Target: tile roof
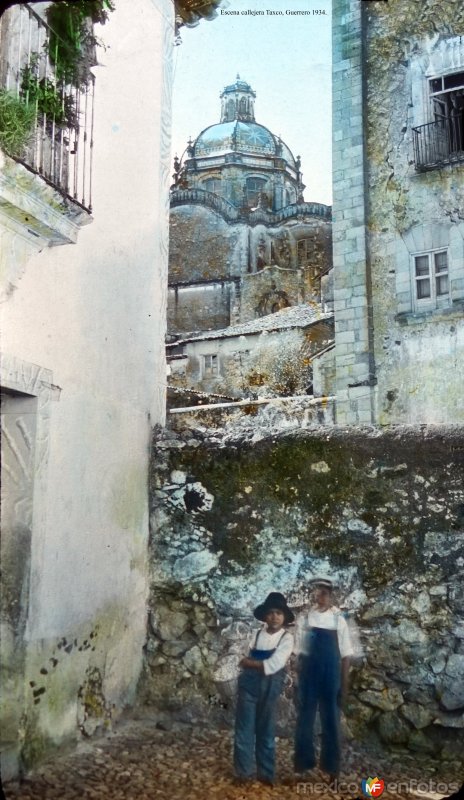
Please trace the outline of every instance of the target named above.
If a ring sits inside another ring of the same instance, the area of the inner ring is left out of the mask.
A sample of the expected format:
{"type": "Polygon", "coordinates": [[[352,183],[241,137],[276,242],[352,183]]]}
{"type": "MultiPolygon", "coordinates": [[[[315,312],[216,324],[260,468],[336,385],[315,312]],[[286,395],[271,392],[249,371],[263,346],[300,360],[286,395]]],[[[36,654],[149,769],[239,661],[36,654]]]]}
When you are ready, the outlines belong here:
{"type": "Polygon", "coordinates": [[[183,343],[238,336],[296,328],[305,328],[317,322],[332,319],[333,312],[322,312],[319,305],[315,303],[311,305],[306,304],[285,308],[271,314],[243,323],[222,329],[202,332],[195,332],[167,345],[167,347],[177,346],[183,343]]]}

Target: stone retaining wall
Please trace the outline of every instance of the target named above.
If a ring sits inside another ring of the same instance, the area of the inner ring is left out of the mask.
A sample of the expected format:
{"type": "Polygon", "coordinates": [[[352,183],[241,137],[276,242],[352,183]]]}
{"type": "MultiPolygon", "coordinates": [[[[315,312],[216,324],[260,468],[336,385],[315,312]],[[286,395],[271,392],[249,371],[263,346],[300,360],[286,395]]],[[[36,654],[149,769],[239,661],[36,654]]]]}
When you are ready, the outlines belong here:
{"type": "MultiPolygon", "coordinates": [[[[151,483],[151,597],[145,670],[140,696],[165,707],[229,705],[227,695],[246,633],[255,625],[251,611],[272,589],[284,592],[297,612],[308,606],[308,579],[317,574],[331,574],[339,583],[339,600],[359,634],[346,727],[349,736],[378,738],[387,747],[405,747],[458,760],[464,745],[464,511],[463,472],[464,434],[462,429],[398,428],[381,432],[374,428],[277,431],[255,419],[237,430],[166,432],[155,437],[151,483]]],[[[292,719],[291,688],[287,688],[283,722],[292,719]]]]}

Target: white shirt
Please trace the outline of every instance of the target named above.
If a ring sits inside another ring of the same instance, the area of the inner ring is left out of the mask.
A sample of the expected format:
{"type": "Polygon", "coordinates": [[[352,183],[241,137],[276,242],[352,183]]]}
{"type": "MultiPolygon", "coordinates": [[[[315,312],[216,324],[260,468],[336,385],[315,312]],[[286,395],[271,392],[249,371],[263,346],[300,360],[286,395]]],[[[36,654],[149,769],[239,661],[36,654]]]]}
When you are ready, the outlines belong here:
{"type": "Polygon", "coordinates": [[[299,616],[296,623],[295,642],[295,647],[294,652],[298,654],[307,654],[307,634],[310,629],[314,627],[337,631],[338,644],[341,658],[352,656],[354,652],[349,631],[348,625],[339,608],[334,606],[322,612],[314,607],[304,614],[299,616]]]}
{"type": "Polygon", "coordinates": [[[266,628],[264,627],[258,631],[253,633],[249,643],[250,649],[255,648],[261,650],[272,650],[276,648],[275,653],[267,659],[263,660],[264,675],[270,675],[275,673],[284,667],[290,656],[293,650],[294,644],[294,636],[288,631],[280,630],[274,633],[267,633],[266,628]],[[256,638],[258,638],[258,642],[256,646],[256,638]]]}

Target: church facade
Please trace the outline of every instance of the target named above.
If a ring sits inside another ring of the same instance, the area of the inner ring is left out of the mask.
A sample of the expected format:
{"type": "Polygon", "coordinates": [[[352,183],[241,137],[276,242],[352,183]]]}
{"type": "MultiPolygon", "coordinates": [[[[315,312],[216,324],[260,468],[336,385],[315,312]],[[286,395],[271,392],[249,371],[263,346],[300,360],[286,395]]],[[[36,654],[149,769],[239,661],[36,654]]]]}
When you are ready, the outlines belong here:
{"type": "Polygon", "coordinates": [[[236,81],[221,92],[220,122],[205,128],[194,141],[190,140],[183,161],[175,160],[171,191],[168,326],[168,333],[173,337],[181,337],[188,332],[222,329],[271,314],[282,309],[311,302],[331,304],[326,289],[331,263],[331,208],[323,204],[305,201],[300,160],[281,139],[255,120],[255,90],[238,76],[236,81]]]}

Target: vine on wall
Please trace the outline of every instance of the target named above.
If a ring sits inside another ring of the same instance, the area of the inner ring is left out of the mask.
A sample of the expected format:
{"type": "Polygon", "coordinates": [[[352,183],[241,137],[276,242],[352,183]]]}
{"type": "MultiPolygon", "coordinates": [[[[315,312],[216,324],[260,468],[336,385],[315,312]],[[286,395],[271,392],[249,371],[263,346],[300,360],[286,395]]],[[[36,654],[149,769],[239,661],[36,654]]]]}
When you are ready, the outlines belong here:
{"type": "Polygon", "coordinates": [[[79,117],[76,105],[77,90],[83,90],[91,77],[91,67],[96,64],[96,47],[105,45],[94,34],[94,24],[104,24],[115,7],[113,0],[65,0],[50,5],[46,11],[47,23],[49,27],[48,39],[40,52],[33,52],[19,73],[19,96],[5,89],[0,89],[0,146],[10,155],[19,157],[32,139],[38,118],[45,119],[47,130],[79,127],[79,117]],[[44,75],[41,66],[47,58],[52,67],[52,74],[44,75]]]}

